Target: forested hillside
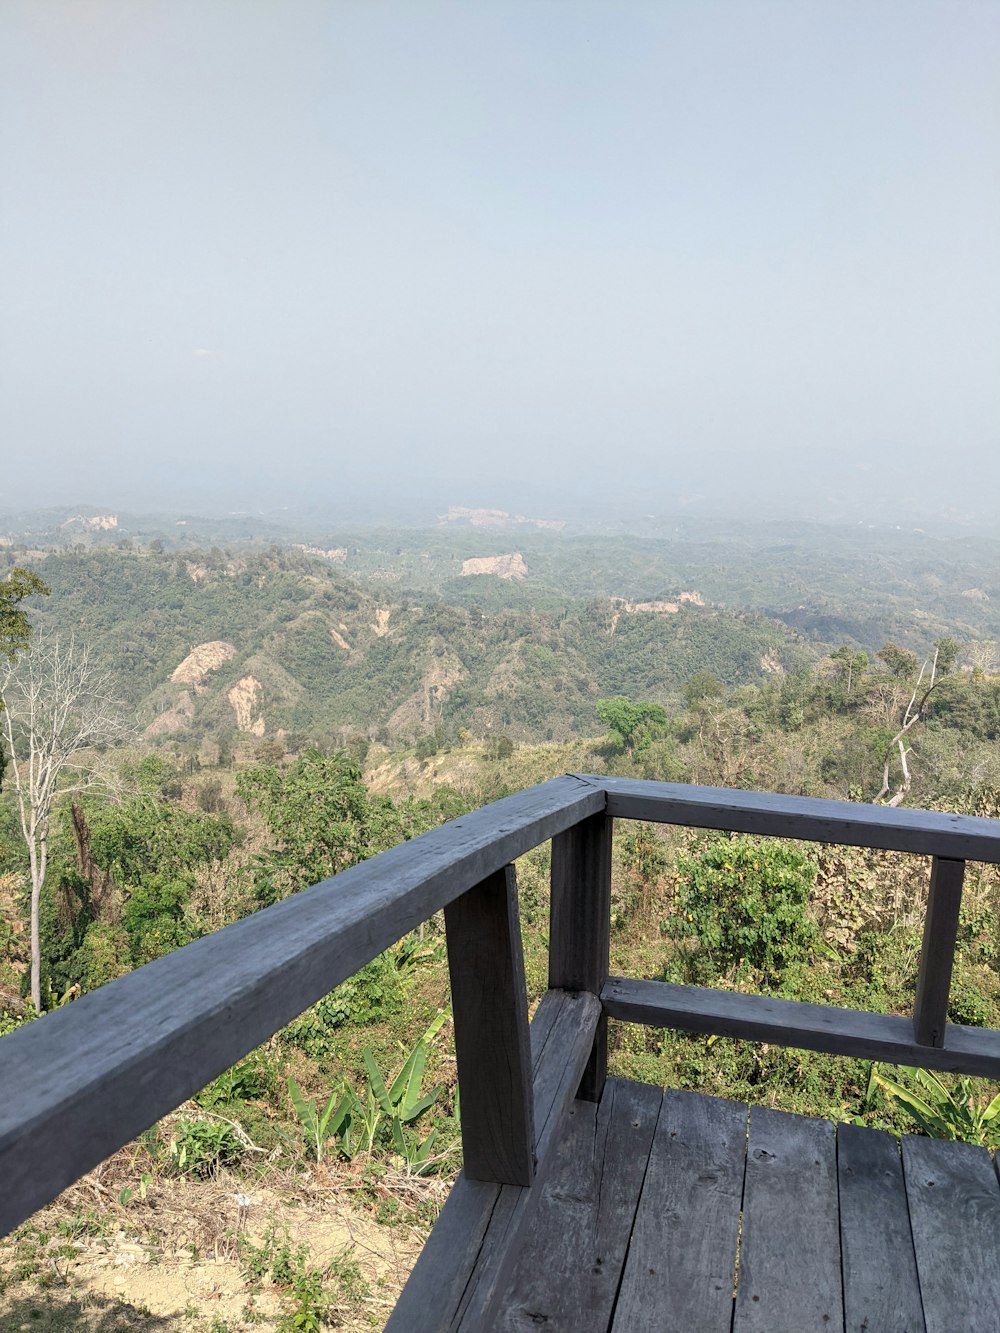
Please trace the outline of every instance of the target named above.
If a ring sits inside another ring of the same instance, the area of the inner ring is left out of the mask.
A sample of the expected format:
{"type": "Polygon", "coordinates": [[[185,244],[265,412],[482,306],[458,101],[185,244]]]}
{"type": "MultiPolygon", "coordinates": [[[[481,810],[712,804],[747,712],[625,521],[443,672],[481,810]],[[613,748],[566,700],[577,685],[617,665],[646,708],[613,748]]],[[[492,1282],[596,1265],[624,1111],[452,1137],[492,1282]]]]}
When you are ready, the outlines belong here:
{"type": "MultiPolygon", "coordinates": [[[[847,571],[831,593],[808,588],[808,561],[790,580],[792,594],[835,609],[829,620],[792,629],[788,595],[770,617],[758,607],[780,592],[783,549],[744,569],[745,601],[733,598],[736,563],[667,565],[662,547],[638,544],[602,565],[606,552],[542,534],[520,577],[461,571],[464,562],[504,553],[494,534],[446,534],[438,551],[424,533],[318,555],[292,547],[201,551],[97,542],[35,552],[5,547],[5,568],[30,562],[50,591],[26,601],[35,635],[17,670],[42,661],[54,638],[91,647],[123,725],[81,759],[94,784],[55,796],[40,907],[39,992],[43,1011],[64,1004],[144,963],[487,801],[563,771],[588,771],[1000,814],[1000,675],[989,630],[994,590],[980,567],[940,575],[906,564],[852,593],[847,571]],[[933,612],[915,607],[906,633],[898,633],[906,583],[941,579],[933,612]],[[976,571],[981,597],[954,589],[976,571]]],[[[220,1206],[204,1235],[230,1262],[227,1329],[249,1328],[262,1312],[278,1327],[320,1327],[321,1317],[362,1324],[378,1314],[385,1272],[343,1249],[320,1261],[277,1217],[290,1195],[319,1213],[347,1191],[372,1227],[427,1228],[460,1157],[442,923],[434,921],[390,950],[105,1166],[100,1209],[77,1190],[0,1250],[0,1293],[32,1291],[46,1268],[50,1232],[84,1238],[83,1250],[127,1235],[164,1258],[163,1218],[171,1206],[187,1218],[202,1198],[274,1196],[268,1231],[228,1234],[220,1206]]],[[[928,872],[920,859],[618,823],[613,866],[612,970],[631,975],[737,988],[901,1014],[911,1009],[928,872]]],[[[613,1067],[626,1075],[899,1130],[922,1129],[909,1075],[832,1057],[613,1025],[613,1067]]],[[[29,997],[31,878],[13,778],[23,753],[10,758],[0,798],[0,1032],[34,1019],[29,997]]],[[[992,869],[969,867],[950,1013],[953,1022],[1000,1026],[1000,882],[992,869]]],[[[546,988],[548,853],[543,847],[517,864],[530,1000],[546,988]]],[[[926,1096],[955,1133],[996,1141],[980,1088],[947,1078],[926,1096]]]]}
{"type": "Polygon", "coordinates": [[[780,622],[684,600],[668,611],[633,610],[626,602],[545,594],[537,605],[530,590],[485,574],[461,581],[462,601],[428,589],[366,581],[293,549],[230,555],[217,551],[170,555],[111,548],[49,553],[39,564],[52,591],[34,610],[38,627],[85,639],[116,673],[149,738],[173,737],[194,745],[208,737],[230,749],[242,734],[331,741],[350,732],[397,742],[463,726],[479,734],[504,731],[519,739],[559,739],[591,729],[595,699],[611,693],[641,694],[667,700],[698,667],[708,667],[728,686],[751,682],[806,662],[815,654],[780,622]],[[179,667],[201,644],[223,644],[211,668],[179,667]]]}

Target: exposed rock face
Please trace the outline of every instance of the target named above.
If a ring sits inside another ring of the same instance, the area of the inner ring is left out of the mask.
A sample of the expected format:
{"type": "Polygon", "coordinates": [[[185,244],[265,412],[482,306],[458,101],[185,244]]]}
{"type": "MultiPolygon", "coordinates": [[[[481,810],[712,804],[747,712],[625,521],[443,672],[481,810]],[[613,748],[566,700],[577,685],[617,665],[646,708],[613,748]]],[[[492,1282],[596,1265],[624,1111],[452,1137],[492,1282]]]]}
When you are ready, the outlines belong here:
{"type": "Polygon", "coordinates": [[[316,556],[332,561],[342,561],[346,560],[347,554],[346,548],[335,548],[325,549],[302,544],[296,544],[295,548],[305,554],[316,556]]]}
{"type": "Polygon", "coordinates": [[[682,591],[675,600],[663,600],[633,601],[620,597],[614,597],[610,599],[614,607],[620,608],[629,613],[674,614],[679,612],[681,605],[686,604],[705,606],[705,601],[702,595],[696,591],[682,591]]]}
{"type": "Polygon", "coordinates": [[[185,690],[181,694],[172,708],[160,714],[145,728],[144,735],[148,737],[169,734],[185,730],[189,727],[194,715],[195,708],[194,699],[189,691],[185,690]]]}
{"type": "Polygon", "coordinates": [[[248,675],[237,682],[228,692],[227,696],[235,714],[238,730],[260,737],[264,735],[265,723],[263,715],[253,716],[257,709],[262,687],[260,682],[253,675],[248,675]]]}
{"type": "Polygon", "coordinates": [[[329,626],[329,634],[334,643],[344,651],[350,651],[350,644],[338,630],[329,626]]]}
{"type": "Polygon", "coordinates": [[[529,573],[520,551],[492,557],[478,557],[464,560],[461,572],[463,576],[491,574],[503,579],[523,579],[529,573]]]}
{"type": "Polygon", "coordinates": [[[466,521],[475,526],[495,526],[504,525],[510,517],[509,512],[500,510],[480,508],[469,508],[462,506],[449,506],[446,518],[446,522],[455,522],[466,521]]]}
{"type": "Polygon", "coordinates": [[[192,685],[197,693],[203,693],[207,687],[205,682],[209,672],[216,670],[236,656],[236,648],[231,643],[224,641],[210,641],[196,647],[175,669],[170,678],[172,682],[192,685]]]}
{"type": "Polygon", "coordinates": [[[786,674],[785,669],[776,653],[774,652],[767,652],[761,659],[761,666],[763,670],[769,673],[782,676],[786,674]]]}
{"type": "Polygon", "coordinates": [[[989,595],[982,588],[971,588],[961,591],[961,596],[971,600],[982,601],[990,601],[989,595]]]}
{"type": "Polygon", "coordinates": [[[391,608],[376,608],[375,613],[375,623],[371,626],[376,636],[381,637],[385,636],[389,631],[389,621],[391,613],[391,608]]]}
{"type": "Polygon", "coordinates": [[[73,515],[62,524],[63,528],[78,525],[90,530],[101,531],[113,530],[117,528],[119,520],[117,515],[100,515],[88,517],[81,515],[73,515]]]}

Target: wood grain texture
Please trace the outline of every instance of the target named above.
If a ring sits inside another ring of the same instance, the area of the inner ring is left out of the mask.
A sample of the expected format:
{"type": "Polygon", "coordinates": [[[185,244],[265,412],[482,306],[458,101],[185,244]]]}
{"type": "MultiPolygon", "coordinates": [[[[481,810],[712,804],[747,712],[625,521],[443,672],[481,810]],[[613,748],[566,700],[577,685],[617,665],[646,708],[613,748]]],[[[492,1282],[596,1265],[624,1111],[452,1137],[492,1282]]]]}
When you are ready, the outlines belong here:
{"type": "Polygon", "coordinates": [[[511,1246],[522,1235],[541,1196],[540,1187],[552,1165],[557,1129],[567,1111],[590,1049],[600,1008],[597,998],[550,991],[543,998],[529,1029],[534,1080],[533,1112],[537,1135],[535,1184],[529,1188],[472,1181],[460,1174],[386,1327],[394,1333],[439,1333],[457,1327],[467,1308],[482,1309],[494,1294],[511,1246]]]}
{"type": "Polygon", "coordinates": [[[687,1031],[710,1033],[853,1057],[1000,1078],[1000,1031],[948,1024],[944,1048],[925,1046],[916,1041],[911,1019],[705,988],[611,977],[601,994],[606,1013],[612,1018],[687,1031]]]}
{"type": "Polygon", "coordinates": [[[753,1106],[750,1111],[739,1273],[732,1333],[773,1333],[777,1330],[794,1330],[798,1333],[824,1333],[844,1327],[834,1124],[753,1106]]]}
{"type": "Polygon", "coordinates": [[[968,1143],[954,1143],[907,1135],[902,1140],[903,1170],[927,1333],[979,1333],[1000,1328],[1000,1190],[987,1150],[968,1143]]]}
{"type": "Polygon", "coordinates": [[[454,900],[445,909],[445,918],[459,1086],[464,1168],[467,1179],[529,1186],[534,1173],[534,1135],[532,1113],[532,1077],[523,958],[514,867],[508,866],[454,900]]]}
{"type": "MultiPolygon", "coordinates": [[[[584,820],[552,840],[549,970],[549,988],[588,992],[599,995],[608,975],[609,963],[612,823],[602,812],[584,820]]],[[[600,1101],[607,1072],[607,1027],[602,1015],[591,1056],[578,1094],[586,1100],[600,1101]]]]}
{"type": "Polygon", "coordinates": [[[319,885],[151,963],[0,1040],[0,1180],[0,1234],[17,1224],[59,1191],[161,1117],[430,915],[540,842],[604,808],[603,791],[566,776],[505,799],[390,850],[319,885]]]}
{"type": "Polygon", "coordinates": [[[608,1081],[600,1106],[578,1100],[567,1114],[556,1152],[556,1160],[497,1311],[494,1327],[504,1333],[525,1333],[540,1326],[555,1333],[607,1333],[661,1102],[660,1089],[612,1079],[608,1081]]]}
{"type": "Polygon", "coordinates": [[[776,794],[619,778],[585,776],[588,782],[599,783],[607,793],[609,816],[820,842],[896,850],[925,855],[1000,863],[1000,828],[994,819],[776,794]]]}
{"type": "Polygon", "coordinates": [[[644,1329],[661,1333],[729,1333],[733,1314],[734,1276],[744,1178],[748,1110],[745,1105],[671,1089],[665,1094],[635,1222],[615,1314],[613,1333],[644,1329]]]}
{"type": "Polygon", "coordinates": [[[452,1327],[471,1333],[489,1327],[498,1301],[508,1287],[510,1270],[516,1262],[532,1214],[541,1197],[541,1189],[554,1161],[553,1150],[588,1061],[601,1012],[599,999],[587,992],[548,992],[561,996],[559,1011],[552,1025],[534,1080],[534,1109],[537,1165],[535,1183],[529,1190],[503,1185],[491,1222],[488,1243],[480,1250],[464,1299],[452,1327]]]}
{"type": "Polygon", "coordinates": [[[935,856],[932,866],[916,993],[913,1022],[916,1039],[922,1045],[940,1047],[945,1044],[946,1020],[955,948],[958,930],[965,866],[964,862],[935,856]]]}
{"type": "Polygon", "coordinates": [[[839,1188],[842,1265],[846,1333],[924,1333],[925,1328],[898,1140],[892,1134],[842,1123],[837,1128],[837,1163],[839,1188]]]}

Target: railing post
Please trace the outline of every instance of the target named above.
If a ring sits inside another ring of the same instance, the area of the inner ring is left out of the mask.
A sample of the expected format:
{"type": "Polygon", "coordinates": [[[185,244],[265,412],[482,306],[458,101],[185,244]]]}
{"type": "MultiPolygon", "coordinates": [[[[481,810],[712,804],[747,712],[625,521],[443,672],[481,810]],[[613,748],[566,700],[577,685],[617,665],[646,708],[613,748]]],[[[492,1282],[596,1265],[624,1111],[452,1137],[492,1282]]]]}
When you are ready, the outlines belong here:
{"type": "MultiPolygon", "coordinates": [[[[549,988],[591,992],[599,997],[609,972],[612,819],[601,811],[552,839],[552,847],[549,988]]],[[[607,1019],[602,1015],[595,1037],[594,1047],[577,1095],[582,1099],[595,1102],[601,1099],[607,1072],[607,1019]]]]}
{"type": "Polygon", "coordinates": [[[471,1179],[527,1186],[534,1178],[533,1093],[523,958],[514,867],[508,865],[464,893],[445,908],[448,959],[453,1007],[465,1175],[471,1179]]]}
{"type": "Polygon", "coordinates": [[[918,1044],[943,1048],[950,986],[958,928],[965,864],[962,860],[933,857],[913,1020],[914,1032],[918,1044]]]}

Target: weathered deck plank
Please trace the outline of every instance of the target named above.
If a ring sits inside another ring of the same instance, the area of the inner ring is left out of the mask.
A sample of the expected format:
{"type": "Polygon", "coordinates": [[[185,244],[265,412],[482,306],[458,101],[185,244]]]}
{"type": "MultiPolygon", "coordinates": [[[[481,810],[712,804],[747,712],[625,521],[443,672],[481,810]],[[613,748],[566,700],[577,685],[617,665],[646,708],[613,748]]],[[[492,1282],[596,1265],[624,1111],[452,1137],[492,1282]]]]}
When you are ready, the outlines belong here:
{"type": "Polygon", "coordinates": [[[637,1214],[613,1323],[613,1333],[630,1333],[637,1329],[654,1329],[661,1333],[728,1333],[732,1322],[734,1273],[744,1177],[747,1124],[747,1106],[673,1089],[665,1094],[637,1214]]]}
{"type": "Polygon", "coordinates": [[[1000,1328],[1000,1189],[986,1148],[907,1135],[902,1142],[903,1170],[927,1333],[979,1333],[1000,1328]]]}
{"type": "Polygon", "coordinates": [[[922,1333],[925,1328],[899,1146],[895,1136],[872,1129],[844,1124],[837,1126],[837,1153],[843,1281],[846,1333],[922,1333]]]}
{"type": "Polygon", "coordinates": [[[472,1181],[460,1175],[386,1327],[400,1333],[438,1333],[458,1327],[470,1311],[469,1328],[484,1327],[492,1299],[513,1255],[513,1250],[542,1194],[539,1188],[555,1158],[552,1150],[565,1115],[572,1102],[591,1049],[599,1013],[599,1001],[592,995],[549,991],[543,999],[529,1029],[534,1077],[534,1122],[537,1135],[537,1166],[534,1186],[529,1188],[472,1181]]]}
{"type": "Polygon", "coordinates": [[[796,1116],[755,1106],[750,1110],[739,1275],[733,1326],[734,1333],[773,1333],[777,1330],[825,1333],[843,1326],[838,1198],[834,1125],[827,1121],[796,1116]]]}
{"type": "MultiPolygon", "coordinates": [[[[1000,1328],[1000,1182],[987,1152],[974,1146],[910,1137],[900,1150],[890,1134],[755,1107],[747,1114],[747,1106],[685,1092],[660,1090],[610,1079],[602,1103],[573,1102],[533,1187],[524,1190],[460,1181],[433,1234],[389,1329],[517,1333],[540,1327],[559,1333],[773,1333],[786,1330],[861,1333],[977,1333],[1000,1328]]],[[[558,1047],[565,1035],[564,1003],[544,1005],[532,1027],[534,1048],[558,1047]]],[[[553,1106],[542,1134],[553,1144],[557,1099],[546,1093],[553,1106]]],[[[582,1068],[587,1046],[581,1042],[575,1058],[582,1068]]]]}
{"type": "Polygon", "coordinates": [[[503,1333],[525,1333],[541,1326],[554,1333],[607,1333],[662,1099],[658,1088],[609,1079],[600,1106],[580,1100],[571,1111],[558,1145],[556,1161],[510,1277],[510,1289],[498,1313],[495,1327],[503,1333]]]}

